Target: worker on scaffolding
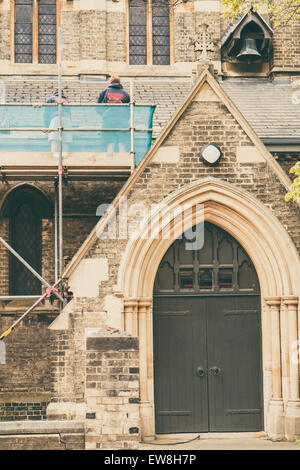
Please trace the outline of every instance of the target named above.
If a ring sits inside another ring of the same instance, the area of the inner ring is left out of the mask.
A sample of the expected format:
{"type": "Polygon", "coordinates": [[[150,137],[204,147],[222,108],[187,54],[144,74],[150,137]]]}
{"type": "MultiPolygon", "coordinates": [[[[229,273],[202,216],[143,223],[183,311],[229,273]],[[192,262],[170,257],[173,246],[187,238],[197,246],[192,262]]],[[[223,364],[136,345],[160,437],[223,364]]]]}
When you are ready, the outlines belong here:
{"type": "MultiPolygon", "coordinates": [[[[49,132],[48,137],[48,141],[51,142],[51,152],[57,153],[59,149],[59,139],[57,130],[60,126],[59,119],[58,110],[56,106],[45,106],[45,112],[44,116],[45,126],[51,129],[56,129],[56,132],[49,132]]],[[[67,105],[69,102],[67,98],[64,94],[64,92],[62,89],[61,102],[59,96],[59,90],[57,89],[50,98],[47,99],[46,104],[57,104],[67,105]]],[[[63,127],[72,128],[71,115],[70,108],[65,108],[62,115],[63,123],[63,127]]],[[[68,151],[69,149],[69,145],[72,141],[72,132],[64,132],[63,135],[63,150],[68,151]]]]}
{"type": "MultiPolygon", "coordinates": [[[[114,110],[114,106],[109,106],[102,112],[99,110],[103,120],[103,129],[128,129],[128,132],[120,131],[110,132],[108,131],[104,133],[104,139],[107,145],[107,151],[109,156],[113,156],[114,149],[119,147],[119,152],[126,152],[126,149],[130,144],[129,128],[130,114],[128,107],[118,107],[114,110]]],[[[117,105],[130,103],[130,96],[124,89],[118,76],[112,76],[109,81],[109,86],[99,94],[97,103],[100,104],[117,105]]]]}

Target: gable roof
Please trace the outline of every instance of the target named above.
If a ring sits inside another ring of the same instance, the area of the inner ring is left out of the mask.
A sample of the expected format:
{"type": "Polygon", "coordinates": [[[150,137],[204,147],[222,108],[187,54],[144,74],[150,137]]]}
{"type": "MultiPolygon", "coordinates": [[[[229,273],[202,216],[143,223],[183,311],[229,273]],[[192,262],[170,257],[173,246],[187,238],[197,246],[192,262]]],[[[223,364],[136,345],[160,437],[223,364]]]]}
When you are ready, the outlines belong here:
{"type": "Polygon", "coordinates": [[[253,6],[250,6],[245,12],[237,16],[235,20],[230,26],[226,32],[223,35],[221,39],[221,46],[223,47],[229,39],[231,36],[239,27],[244,21],[247,17],[251,16],[255,17],[257,21],[261,23],[266,29],[272,37],[274,33],[273,29],[270,26],[263,18],[259,13],[253,10],[253,6]]]}
{"type": "Polygon", "coordinates": [[[255,79],[235,78],[222,81],[221,86],[226,92],[255,130],[261,139],[271,141],[279,138],[286,139],[300,139],[300,101],[299,96],[300,90],[298,90],[298,97],[296,88],[294,88],[289,80],[278,80],[271,82],[266,79],[255,79]]]}
{"type": "Polygon", "coordinates": [[[69,264],[64,273],[64,277],[68,278],[85,256],[96,240],[98,235],[103,231],[111,215],[113,215],[118,207],[121,199],[128,195],[137,180],[146,168],[151,162],[159,148],[167,137],[185,111],[192,102],[198,96],[202,89],[207,94],[208,89],[210,94],[215,94],[220,101],[224,104],[258,150],[263,158],[276,175],[284,187],[289,190],[291,183],[289,178],[267,150],[263,143],[245,118],[237,108],[223,89],[210,72],[207,67],[202,73],[189,93],[185,100],[172,117],[135,171],[125,184],[105,214],[95,227],[69,264]]]}

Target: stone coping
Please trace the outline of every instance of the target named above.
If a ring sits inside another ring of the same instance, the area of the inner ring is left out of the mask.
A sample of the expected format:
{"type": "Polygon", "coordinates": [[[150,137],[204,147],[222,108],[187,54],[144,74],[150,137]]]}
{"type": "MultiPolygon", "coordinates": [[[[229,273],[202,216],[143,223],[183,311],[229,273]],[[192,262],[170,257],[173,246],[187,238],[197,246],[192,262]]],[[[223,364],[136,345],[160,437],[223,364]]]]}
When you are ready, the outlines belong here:
{"type": "Polygon", "coordinates": [[[0,436],[3,435],[42,434],[58,434],[62,433],[73,434],[84,433],[84,421],[28,421],[0,422],[0,436]]]}
{"type": "Polygon", "coordinates": [[[137,337],[133,337],[126,334],[113,335],[108,332],[99,332],[87,338],[87,351],[93,351],[112,352],[123,351],[121,352],[130,351],[138,351],[139,341],[137,337]]]}

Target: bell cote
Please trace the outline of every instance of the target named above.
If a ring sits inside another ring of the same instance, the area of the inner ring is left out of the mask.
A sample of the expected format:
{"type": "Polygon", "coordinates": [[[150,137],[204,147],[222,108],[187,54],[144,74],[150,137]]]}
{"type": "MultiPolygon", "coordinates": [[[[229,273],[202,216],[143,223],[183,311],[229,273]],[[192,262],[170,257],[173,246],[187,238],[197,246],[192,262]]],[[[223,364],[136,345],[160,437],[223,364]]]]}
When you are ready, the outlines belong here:
{"type": "Polygon", "coordinates": [[[270,71],[270,62],[272,50],[272,46],[273,30],[259,13],[250,8],[243,15],[239,16],[223,36],[221,41],[222,47],[222,60],[223,74],[226,76],[267,76],[270,71]]]}

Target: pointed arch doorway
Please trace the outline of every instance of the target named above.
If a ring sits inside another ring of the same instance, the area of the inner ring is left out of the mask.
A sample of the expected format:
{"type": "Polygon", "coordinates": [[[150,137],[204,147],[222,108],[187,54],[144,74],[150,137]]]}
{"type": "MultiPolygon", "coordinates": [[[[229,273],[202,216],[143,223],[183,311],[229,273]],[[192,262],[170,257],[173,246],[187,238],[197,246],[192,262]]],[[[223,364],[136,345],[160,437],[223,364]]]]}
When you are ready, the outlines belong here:
{"type": "Polygon", "coordinates": [[[190,251],[184,235],[171,246],[160,263],[154,286],[153,313],[155,426],[157,433],[211,432],[228,432],[261,431],[263,427],[263,405],[260,300],[260,287],[255,269],[248,255],[237,241],[225,231],[210,223],[205,223],[204,245],[201,250],[190,251]]]}

